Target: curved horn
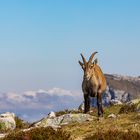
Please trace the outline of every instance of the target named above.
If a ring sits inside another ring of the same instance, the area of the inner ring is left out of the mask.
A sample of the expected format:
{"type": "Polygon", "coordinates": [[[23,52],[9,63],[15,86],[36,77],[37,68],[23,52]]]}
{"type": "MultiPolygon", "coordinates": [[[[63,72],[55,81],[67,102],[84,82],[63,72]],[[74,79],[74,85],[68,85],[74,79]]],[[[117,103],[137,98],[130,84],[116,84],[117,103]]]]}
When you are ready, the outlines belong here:
{"type": "Polygon", "coordinates": [[[87,63],[85,58],[81,52],[81,56],[84,63],[85,65],[87,63]]]}
{"type": "Polygon", "coordinates": [[[99,52],[95,52],[90,56],[89,61],[89,63],[92,63],[92,61],[96,53],[97,53],[99,52]]]}

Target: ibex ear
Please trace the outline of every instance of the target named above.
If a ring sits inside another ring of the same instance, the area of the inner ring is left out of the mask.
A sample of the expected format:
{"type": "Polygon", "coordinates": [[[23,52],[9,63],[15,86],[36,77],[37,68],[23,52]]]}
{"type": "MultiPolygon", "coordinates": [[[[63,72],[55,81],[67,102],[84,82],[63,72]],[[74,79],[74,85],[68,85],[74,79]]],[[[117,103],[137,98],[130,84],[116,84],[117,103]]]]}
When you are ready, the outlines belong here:
{"type": "Polygon", "coordinates": [[[93,64],[97,64],[98,63],[98,59],[96,58],[93,63],[93,64]]]}
{"type": "Polygon", "coordinates": [[[80,61],[78,61],[81,67],[84,69],[84,64],[80,61]]]}

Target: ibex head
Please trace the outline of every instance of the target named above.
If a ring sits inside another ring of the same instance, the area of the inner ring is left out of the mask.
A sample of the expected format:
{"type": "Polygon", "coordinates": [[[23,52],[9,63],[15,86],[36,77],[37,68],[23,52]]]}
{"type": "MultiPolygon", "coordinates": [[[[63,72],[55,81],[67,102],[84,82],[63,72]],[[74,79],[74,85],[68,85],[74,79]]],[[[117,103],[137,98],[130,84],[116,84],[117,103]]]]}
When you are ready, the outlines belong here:
{"type": "Polygon", "coordinates": [[[92,76],[94,73],[93,74],[94,70],[93,72],[95,66],[97,62],[97,58],[93,63],[92,61],[94,57],[97,52],[94,52],[90,57],[88,63],[86,60],[84,56],[83,55],[82,53],[81,55],[83,62],[83,64],[80,60],[79,63],[84,71],[84,78],[85,80],[89,80],[92,76]]]}

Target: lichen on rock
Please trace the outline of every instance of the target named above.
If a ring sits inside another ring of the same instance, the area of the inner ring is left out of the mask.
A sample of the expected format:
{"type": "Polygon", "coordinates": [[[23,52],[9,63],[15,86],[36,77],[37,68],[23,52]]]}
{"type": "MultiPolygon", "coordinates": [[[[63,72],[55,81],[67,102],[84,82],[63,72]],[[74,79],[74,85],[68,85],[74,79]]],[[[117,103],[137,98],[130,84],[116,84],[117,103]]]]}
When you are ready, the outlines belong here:
{"type": "Polygon", "coordinates": [[[3,131],[12,130],[16,128],[15,115],[16,114],[12,113],[6,112],[7,113],[0,114],[0,130],[3,131]]]}
{"type": "Polygon", "coordinates": [[[65,125],[71,123],[77,122],[81,123],[87,121],[93,120],[93,116],[92,116],[88,114],[84,114],[81,113],[77,114],[65,114],[58,117],[52,118],[47,118],[47,117],[41,120],[34,124],[35,127],[47,127],[49,126],[57,128],[55,127],[61,127],[59,126],[65,125]]]}

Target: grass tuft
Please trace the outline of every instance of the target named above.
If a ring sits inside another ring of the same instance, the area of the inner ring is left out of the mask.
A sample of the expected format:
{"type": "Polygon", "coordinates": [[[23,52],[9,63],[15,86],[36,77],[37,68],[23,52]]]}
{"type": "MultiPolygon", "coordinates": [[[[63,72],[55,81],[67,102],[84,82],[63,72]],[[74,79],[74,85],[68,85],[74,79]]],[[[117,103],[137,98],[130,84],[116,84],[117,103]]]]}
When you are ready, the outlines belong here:
{"type": "Polygon", "coordinates": [[[105,132],[104,132],[101,130],[95,133],[94,135],[90,136],[89,136],[83,140],[139,140],[140,138],[140,133],[133,131],[128,130],[127,132],[120,131],[116,129],[114,130],[109,130],[105,132]]]}
{"type": "Polygon", "coordinates": [[[6,136],[3,140],[68,140],[70,136],[69,134],[65,132],[60,129],[57,131],[54,130],[50,127],[46,127],[48,128],[36,128],[31,130],[27,132],[20,132],[22,131],[13,132],[6,136]]]}
{"type": "Polygon", "coordinates": [[[28,128],[30,124],[28,122],[24,122],[23,120],[16,116],[15,119],[16,125],[16,129],[24,129],[28,128]]]}
{"type": "Polygon", "coordinates": [[[120,109],[119,114],[132,112],[136,112],[137,111],[137,107],[139,103],[137,104],[130,104],[132,105],[124,104],[120,109]]]}

